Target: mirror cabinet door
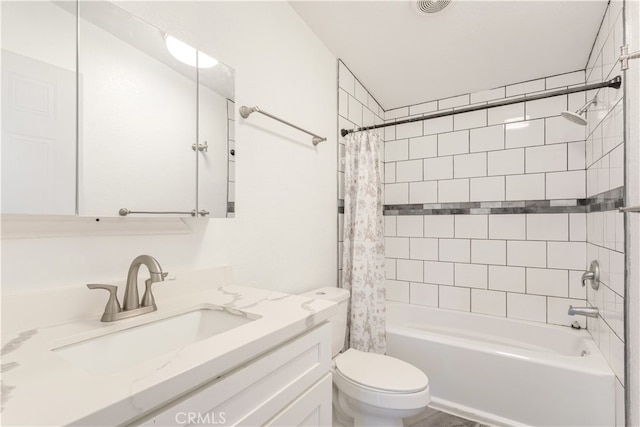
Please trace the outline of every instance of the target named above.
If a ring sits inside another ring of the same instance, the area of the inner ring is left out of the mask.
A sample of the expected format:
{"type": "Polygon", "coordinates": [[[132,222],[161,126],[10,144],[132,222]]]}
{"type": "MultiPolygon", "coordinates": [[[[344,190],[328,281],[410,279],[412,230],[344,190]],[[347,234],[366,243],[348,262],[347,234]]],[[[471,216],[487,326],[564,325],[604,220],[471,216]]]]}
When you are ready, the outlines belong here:
{"type": "MultiPolygon", "coordinates": [[[[229,203],[232,194],[228,184],[233,179],[235,170],[231,162],[234,156],[229,154],[235,138],[234,105],[234,73],[232,69],[214,60],[205,63],[211,64],[215,62],[215,66],[205,67],[199,67],[199,103],[198,110],[199,116],[198,137],[199,141],[198,168],[198,209],[208,211],[214,217],[226,217],[230,207],[229,203]]],[[[200,51],[199,55],[211,59],[200,51]]]]}
{"type": "Polygon", "coordinates": [[[3,2],[2,6],[2,213],[55,215],[120,216],[123,209],[151,217],[166,215],[227,217],[234,190],[233,146],[234,134],[234,71],[229,67],[130,14],[114,4],[103,1],[67,2],[3,2]]]}
{"type": "Polygon", "coordinates": [[[164,33],[108,2],[80,2],[79,7],[79,53],[80,123],[79,144],[81,153],[79,210],[81,215],[100,216],[118,216],[120,209],[150,212],[190,212],[196,206],[196,178],[195,169],[196,155],[191,146],[196,139],[197,89],[197,68],[180,63],[166,49],[164,33]]]}
{"type": "Polygon", "coordinates": [[[3,1],[1,5],[2,45],[2,141],[1,145],[2,193],[2,214],[75,215],[76,209],[76,4],[70,2],[65,9],[52,2],[3,1]]]}

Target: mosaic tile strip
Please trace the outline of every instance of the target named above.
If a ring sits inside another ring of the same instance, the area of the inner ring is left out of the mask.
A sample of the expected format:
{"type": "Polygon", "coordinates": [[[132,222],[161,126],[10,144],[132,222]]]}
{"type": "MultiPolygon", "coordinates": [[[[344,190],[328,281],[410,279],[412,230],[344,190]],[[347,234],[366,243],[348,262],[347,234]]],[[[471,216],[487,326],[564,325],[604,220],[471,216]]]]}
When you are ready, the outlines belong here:
{"type": "Polygon", "coordinates": [[[398,205],[385,205],[384,210],[384,215],[446,215],[511,214],[536,213],[584,213],[587,203],[587,199],[569,199],[565,200],[551,200],[517,201],[477,202],[455,203],[418,204],[398,205]]]}
{"type": "Polygon", "coordinates": [[[600,212],[614,210],[624,206],[624,187],[620,187],[602,193],[590,198],[589,197],[586,211],[587,213],[594,212],[600,212]]]}
{"type": "MultiPolygon", "coordinates": [[[[384,205],[384,215],[392,216],[407,215],[453,215],[508,214],[565,213],[584,213],[616,210],[624,205],[623,193],[625,187],[619,187],[586,199],[539,200],[527,201],[502,201],[480,202],[444,203],[384,205]]],[[[344,199],[338,199],[338,213],[344,213],[344,199]]]]}

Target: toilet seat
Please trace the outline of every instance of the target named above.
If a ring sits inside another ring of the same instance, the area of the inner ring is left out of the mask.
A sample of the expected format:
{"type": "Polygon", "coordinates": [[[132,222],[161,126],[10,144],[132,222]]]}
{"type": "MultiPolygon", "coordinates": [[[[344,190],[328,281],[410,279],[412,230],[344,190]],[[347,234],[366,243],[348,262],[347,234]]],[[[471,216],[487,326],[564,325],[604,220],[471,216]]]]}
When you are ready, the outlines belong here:
{"type": "Polygon", "coordinates": [[[353,349],[349,349],[335,359],[334,381],[338,389],[350,397],[366,404],[382,408],[397,409],[409,409],[426,407],[430,399],[428,378],[422,371],[412,365],[398,359],[383,355],[362,352],[353,349]]]}
{"type": "Polygon", "coordinates": [[[424,390],[428,385],[428,378],[422,371],[407,362],[385,355],[364,352],[353,349],[349,349],[335,359],[336,366],[342,375],[350,380],[367,388],[387,393],[414,393],[424,390]]]}

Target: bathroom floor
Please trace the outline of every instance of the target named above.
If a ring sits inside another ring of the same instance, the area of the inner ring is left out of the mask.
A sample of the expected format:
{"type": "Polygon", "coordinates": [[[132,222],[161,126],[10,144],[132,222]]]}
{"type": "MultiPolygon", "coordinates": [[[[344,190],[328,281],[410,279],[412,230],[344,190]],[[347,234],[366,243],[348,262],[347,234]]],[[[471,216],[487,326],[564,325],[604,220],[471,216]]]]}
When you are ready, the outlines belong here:
{"type": "Polygon", "coordinates": [[[486,426],[477,422],[465,419],[433,409],[428,408],[422,413],[408,419],[404,420],[405,427],[486,427],[486,426]]]}

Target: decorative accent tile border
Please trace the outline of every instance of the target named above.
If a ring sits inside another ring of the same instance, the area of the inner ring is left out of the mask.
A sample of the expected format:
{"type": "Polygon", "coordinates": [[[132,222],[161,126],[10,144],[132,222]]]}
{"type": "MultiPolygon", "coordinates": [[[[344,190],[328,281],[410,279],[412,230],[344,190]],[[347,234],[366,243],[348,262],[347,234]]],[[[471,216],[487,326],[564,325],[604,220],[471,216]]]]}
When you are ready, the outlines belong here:
{"type": "Polygon", "coordinates": [[[594,212],[598,212],[614,210],[624,206],[624,187],[619,187],[602,193],[601,193],[588,199],[587,208],[586,213],[594,212]]]}
{"type": "Polygon", "coordinates": [[[235,213],[235,202],[232,202],[228,201],[227,204],[227,213],[235,213]]]}
{"type": "Polygon", "coordinates": [[[568,199],[566,200],[551,200],[517,201],[477,202],[451,203],[420,204],[398,205],[385,205],[384,210],[384,215],[446,215],[457,214],[461,215],[472,214],[512,214],[535,213],[584,213],[587,199],[568,199]]]}
{"type": "MultiPolygon", "coordinates": [[[[384,215],[390,216],[407,215],[439,215],[508,214],[585,213],[615,210],[624,205],[623,193],[625,187],[621,187],[584,199],[541,200],[527,201],[511,201],[477,202],[417,204],[384,205],[384,215]]],[[[344,213],[344,199],[338,199],[338,213],[344,213]]]]}

